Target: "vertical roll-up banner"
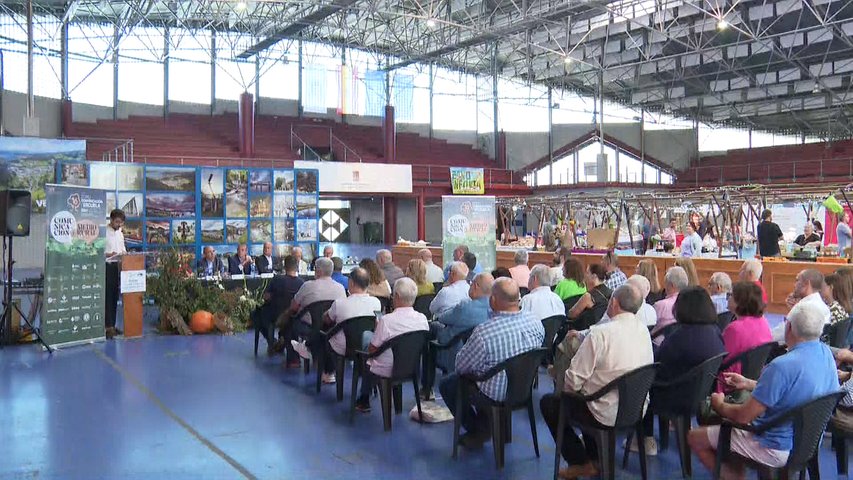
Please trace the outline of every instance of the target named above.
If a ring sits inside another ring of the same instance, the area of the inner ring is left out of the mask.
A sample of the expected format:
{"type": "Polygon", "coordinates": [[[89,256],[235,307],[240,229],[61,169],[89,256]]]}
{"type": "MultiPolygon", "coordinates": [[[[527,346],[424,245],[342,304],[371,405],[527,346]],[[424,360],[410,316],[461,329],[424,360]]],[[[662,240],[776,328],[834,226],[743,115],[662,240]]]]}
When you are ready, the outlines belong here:
{"type": "Polygon", "coordinates": [[[105,286],[106,191],[79,186],[47,184],[46,191],[48,231],[45,258],[45,296],[42,318],[42,335],[46,343],[52,346],[69,346],[104,338],[105,286]]]}
{"type": "Polygon", "coordinates": [[[470,251],[476,255],[478,265],[485,271],[492,271],[496,265],[496,229],[495,196],[442,196],[443,237],[443,260],[446,265],[453,260],[453,251],[460,245],[466,245],[470,251]]]}

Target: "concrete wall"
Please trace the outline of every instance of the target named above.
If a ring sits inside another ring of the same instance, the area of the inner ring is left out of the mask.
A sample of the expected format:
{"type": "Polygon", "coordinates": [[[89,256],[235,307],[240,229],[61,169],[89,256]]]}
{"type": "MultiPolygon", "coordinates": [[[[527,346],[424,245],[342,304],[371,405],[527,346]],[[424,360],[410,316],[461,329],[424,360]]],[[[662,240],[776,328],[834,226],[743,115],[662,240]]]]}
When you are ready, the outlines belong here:
{"type": "Polygon", "coordinates": [[[442,224],[442,206],[440,200],[434,203],[427,203],[425,210],[425,215],[426,241],[430,244],[437,245],[441,245],[443,233],[442,224]]]}
{"type": "MultiPolygon", "coordinates": [[[[23,135],[24,118],[27,112],[27,100],[25,94],[6,90],[2,93],[3,113],[2,124],[6,131],[13,135],[19,136],[23,135]]],[[[47,138],[55,138],[60,136],[61,129],[60,118],[60,100],[36,96],[35,101],[35,116],[39,118],[40,125],[39,136],[47,138]]]]}
{"type": "Polygon", "coordinates": [[[298,116],[298,104],[296,100],[265,98],[261,98],[257,103],[257,112],[262,115],[285,116],[294,117],[298,116]]]}
{"type": "Polygon", "coordinates": [[[412,198],[398,198],[397,203],[397,218],[396,223],[397,237],[401,237],[407,240],[415,241],[419,240],[417,228],[417,200],[412,198]]]}
{"type": "Polygon", "coordinates": [[[383,206],[382,197],[374,197],[368,198],[350,199],[350,205],[351,211],[350,215],[351,221],[351,243],[363,243],[362,223],[373,222],[384,223],[383,206]]]}
{"type": "Polygon", "coordinates": [[[13,252],[15,262],[15,279],[23,279],[17,272],[21,269],[36,269],[43,270],[45,258],[45,247],[47,239],[47,220],[45,214],[33,214],[31,218],[30,227],[30,235],[27,237],[17,237],[14,239],[13,252]]]}

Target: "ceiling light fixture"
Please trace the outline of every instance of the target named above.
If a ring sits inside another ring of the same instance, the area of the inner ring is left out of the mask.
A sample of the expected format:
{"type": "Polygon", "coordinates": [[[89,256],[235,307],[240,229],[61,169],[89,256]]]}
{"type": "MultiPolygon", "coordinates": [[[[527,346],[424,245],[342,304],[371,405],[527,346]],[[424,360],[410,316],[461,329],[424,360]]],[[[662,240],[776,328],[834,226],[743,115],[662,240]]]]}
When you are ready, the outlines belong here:
{"type": "Polygon", "coordinates": [[[719,31],[723,31],[727,29],[729,27],[729,23],[724,19],[721,18],[717,23],[717,28],[719,31]]]}
{"type": "Polygon", "coordinates": [[[820,92],[820,87],[819,82],[816,81],[813,87],[812,92],[814,94],[816,94],[820,92]]]}
{"type": "Polygon", "coordinates": [[[426,24],[429,28],[433,28],[437,26],[436,20],[432,18],[428,18],[430,19],[427,19],[426,24]]]}
{"type": "Polygon", "coordinates": [[[573,58],[567,55],[564,58],[564,63],[567,65],[571,64],[573,62],[573,58]]]}
{"type": "Polygon", "coordinates": [[[242,11],[246,10],[248,6],[246,2],[244,1],[240,1],[236,3],[235,9],[238,11],[242,11]]]}

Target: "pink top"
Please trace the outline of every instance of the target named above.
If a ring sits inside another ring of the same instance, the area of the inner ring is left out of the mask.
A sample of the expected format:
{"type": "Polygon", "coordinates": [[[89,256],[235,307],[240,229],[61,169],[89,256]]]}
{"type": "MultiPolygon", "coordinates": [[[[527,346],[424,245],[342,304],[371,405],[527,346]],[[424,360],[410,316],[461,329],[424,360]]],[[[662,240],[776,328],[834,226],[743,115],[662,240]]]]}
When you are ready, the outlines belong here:
{"type": "MultiPolygon", "coordinates": [[[[726,327],[722,333],[723,340],[728,356],[724,359],[724,363],[730,359],[748,350],[772,341],[772,336],[769,325],[763,316],[759,317],[747,316],[749,317],[739,317],[733,321],[726,327]]],[[[742,372],[740,363],[736,363],[724,371],[738,373],[742,372]]],[[[717,392],[731,391],[729,388],[724,389],[721,375],[718,383],[717,392]]]]}
{"type": "Polygon", "coordinates": [[[658,332],[669,325],[676,323],[673,311],[674,304],[679,294],[676,293],[657,301],[653,306],[657,316],[657,321],[655,327],[652,329],[651,334],[654,344],[659,345],[663,342],[664,338],[663,335],[656,337],[655,336],[658,332]]]}
{"type": "Polygon", "coordinates": [[[768,296],[766,291],[761,281],[755,281],[755,284],[759,286],[761,290],[762,294],[762,300],[766,306],[768,303],[768,296]]]}
{"type": "Polygon", "coordinates": [[[519,288],[528,288],[528,284],[530,273],[530,268],[526,265],[517,265],[508,269],[510,273],[512,278],[517,284],[519,288]]]}

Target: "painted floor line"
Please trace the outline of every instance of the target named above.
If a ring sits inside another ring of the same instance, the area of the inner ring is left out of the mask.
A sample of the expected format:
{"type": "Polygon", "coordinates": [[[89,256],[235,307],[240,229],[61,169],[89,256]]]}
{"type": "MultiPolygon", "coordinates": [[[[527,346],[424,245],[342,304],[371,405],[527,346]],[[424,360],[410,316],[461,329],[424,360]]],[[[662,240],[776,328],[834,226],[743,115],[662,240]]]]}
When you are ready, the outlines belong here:
{"type": "Polygon", "coordinates": [[[236,470],[245,478],[251,480],[257,480],[257,477],[235,459],[223,451],[208,439],[202,435],[161,401],[157,396],[132,374],[121,367],[121,366],[98,349],[93,348],[92,351],[121,375],[126,380],[132,384],[140,391],[147,396],[150,401],[156,405],[159,409],[183,428],[192,436],[212,452],[221,458],[236,470]]]}

